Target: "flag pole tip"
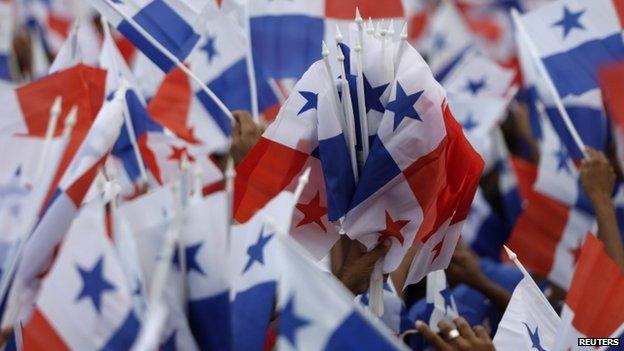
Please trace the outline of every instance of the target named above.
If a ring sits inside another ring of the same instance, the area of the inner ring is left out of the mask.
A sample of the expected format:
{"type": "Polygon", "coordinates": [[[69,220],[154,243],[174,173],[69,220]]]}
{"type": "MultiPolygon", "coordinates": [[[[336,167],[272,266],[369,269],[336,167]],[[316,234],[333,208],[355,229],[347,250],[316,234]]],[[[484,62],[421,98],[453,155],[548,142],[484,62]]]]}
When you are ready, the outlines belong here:
{"type": "Polygon", "coordinates": [[[322,44],[322,55],[325,60],[329,55],[329,49],[325,41],[323,39],[322,44]]]}
{"type": "Polygon", "coordinates": [[[69,134],[75,125],[77,121],[78,108],[75,104],[70,110],[67,117],[64,122],[64,134],[69,134]]]}
{"type": "Polygon", "coordinates": [[[55,98],[51,107],[51,112],[52,114],[57,116],[60,115],[62,106],[62,96],[60,95],[55,98]]]}
{"type": "Polygon", "coordinates": [[[394,24],[394,20],[392,19],[390,19],[390,21],[388,25],[387,32],[388,35],[393,36],[395,33],[394,24]]]}
{"type": "Polygon", "coordinates": [[[363,19],[360,13],[359,7],[356,6],[355,18],[355,22],[358,24],[362,24],[363,20],[363,19]]]}
{"type": "Polygon", "coordinates": [[[408,36],[408,29],[407,22],[405,22],[402,29],[401,34],[401,39],[403,40],[407,40],[408,36]]]}
{"type": "Polygon", "coordinates": [[[342,34],[338,25],[337,23],[336,26],[336,40],[338,43],[342,43],[344,39],[343,35],[342,34]]]}
{"type": "Polygon", "coordinates": [[[510,260],[515,261],[517,259],[517,255],[510,249],[505,245],[503,246],[510,260]]]}

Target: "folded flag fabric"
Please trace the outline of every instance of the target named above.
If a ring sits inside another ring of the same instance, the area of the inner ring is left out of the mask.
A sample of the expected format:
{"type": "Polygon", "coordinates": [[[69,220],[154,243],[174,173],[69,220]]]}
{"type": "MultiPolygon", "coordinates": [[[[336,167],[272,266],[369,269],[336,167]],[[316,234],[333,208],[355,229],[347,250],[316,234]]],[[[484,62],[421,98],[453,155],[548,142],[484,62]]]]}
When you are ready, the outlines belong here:
{"type": "Polygon", "coordinates": [[[119,31],[125,36],[140,50],[165,72],[169,72],[176,64],[164,51],[168,53],[180,62],[184,61],[195,47],[199,40],[201,35],[200,27],[204,22],[200,19],[205,18],[208,7],[208,2],[196,1],[189,2],[180,0],[91,0],[90,4],[119,31]]]}
{"type": "Polygon", "coordinates": [[[370,317],[337,280],[319,269],[308,257],[297,244],[283,234],[275,238],[278,248],[277,252],[282,276],[278,288],[279,332],[277,347],[281,350],[297,350],[303,347],[309,350],[403,350],[407,347],[400,343],[388,328],[378,320],[370,317]]]}
{"type": "Polygon", "coordinates": [[[427,274],[427,291],[426,295],[427,307],[427,312],[430,312],[428,324],[435,332],[439,331],[438,323],[442,321],[452,322],[456,318],[459,316],[456,303],[450,288],[447,283],[446,276],[443,270],[436,270],[427,274]]]}
{"type": "Polygon", "coordinates": [[[133,310],[132,297],[132,289],[129,285],[112,242],[106,231],[104,202],[96,201],[82,208],[69,230],[54,264],[44,281],[31,318],[24,323],[23,332],[23,348],[27,350],[50,349],[64,350],[77,349],[128,349],[132,346],[140,328],[140,322],[133,310]]]}
{"type": "MultiPolygon", "coordinates": [[[[250,1],[249,8],[250,24],[254,61],[265,66],[268,75],[274,79],[300,78],[314,61],[321,59],[320,45],[324,39],[328,44],[335,42],[336,26],[344,33],[348,33],[349,26],[355,15],[356,5],[362,16],[374,20],[395,20],[395,31],[400,32],[402,24],[414,4],[398,0],[389,0],[382,3],[372,0],[359,1],[329,0],[292,1],[277,3],[270,0],[250,1]]],[[[336,56],[332,48],[332,58],[336,56]]]]}
{"type": "Polygon", "coordinates": [[[92,22],[80,18],[75,21],[67,38],[64,42],[51,65],[49,69],[50,73],[69,68],[81,63],[87,65],[96,66],[98,62],[98,58],[100,51],[100,39],[96,29],[92,22]]]}
{"type": "Polygon", "coordinates": [[[486,163],[486,171],[494,167],[497,159],[495,136],[493,135],[495,127],[502,121],[505,116],[506,110],[517,89],[514,84],[515,71],[501,66],[484,55],[472,51],[465,55],[449,73],[442,83],[448,94],[448,102],[453,114],[461,125],[468,139],[486,163]]]}
{"type": "Polygon", "coordinates": [[[293,194],[285,190],[272,200],[246,223],[233,226],[230,238],[230,251],[228,268],[231,285],[231,294],[232,350],[253,350],[262,349],[265,341],[274,307],[277,288],[277,283],[282,267],[278,255],[279,245],[277,235],[288,232],[293,211],[294,203],[293,194]]]}
{"type": "MultiPolygon", "coordinates": [[[[149,296],[158,262],[161,258],[166,237],[174,225],[176,211],[175,206],[179,202],[175,197],[181,195],[173,190],[172,185],[166,185],[154,191],[123,204],[118,208],[119,220],[123,224],[136,245],[140,271],[135,273],[130,281],[134,284],[133,291],[138,295],[149,296]]],[[[199,350],[198,344],[193,337],[186,312],[188,304],[186,293],[185,277],[192,279],[191,275],[201,270],[205,272],[205,268],[198,266],[198,250],[188,250],[186,242],[182,246],[178,243],[172,259],[168,279],[163,292],[163,297],[167,310],[167,316],[159,337],[161,348],[165,350],[199,350]],[[180,259],[185,256],[186,260],[180,259]],[[181,269],[186,266],[186,270],[181,269]]],[[[185,239],[186,229],[181,236],[185,239]]],[[[196,233],[190,233],[194,238],[196,233]]]]}
{"type": "MultiPolygon", "coordinates": [[[[252,84],[251,75],[247,64],[248,46],[247,38],[243,30],[232,17],[220,13],[214,8],[215,14],[205,20],[205,25],[201,28],[202,38],[198,43],[197,47],[189,57],[188,61],[193,72],[220,98],[230,111],[240,110],[253,111],[251,93],[252,84]]],[[[255,75],[255,85],[254,89],[257,99],[257,106],[259,113],[264,113],[270,108],[279,104],[277,96],[261,63],[257,62],[252,68],[255,75]]],[[[207,112],[218,124],[228,126],[231,122],[204,91],[196,89],[196,97],[207,112]]]]}
{"type": "Polygon", "coordinates": [[[173,69],[165,78],[155,94],[149,102],[147,109],[154,121],[173,132],[176,137],[188,143],[193,148],[206,153],[218,152],[222,153],[229,149],[231,130],[231,120],[214,106],[211,99],[179,69],[173,69]],[[210,109],[205,107],[204,103],[209,104],[210,109]],[[210,113],[216,111],[215,115],[210,113]],[[201,100],[200,96],[206,99],[201,100]]]}
{"type": "Polygon", "coordinates": [[[472,148],[454,119],[446,101],[445,91],[434,78],[421,56],[410,46],[406,46],[402,56],[397,58],[400,62],[393,82],[389,101],[365,165],[359,177],[358,183],[343,224],[343,229],[351,238],[358,239],[370,249],[382,240],[392,240],[392,246],[385,260],[384,272],[394,271],[410,246],[415,246],[418,252],[414,260],[420,260],[418,271],[412,277],[418,281],[436,264],[440,265],[439,269],[445,268],[457,241],[461,224],[467,215],[483,166],[483,161],[472,148]],[[449,237],[445,240],[448,227],[453,228],[449,237]],[[440,256],[440,262],[434,262],[440,256]]]}
{"type": "Polygon", "coordinates": [[[228,224],[222,214],[227,212],[227,193],[220,191],[204,198],[191,200],[187,209],[187,225],[184,229],[184,244],[186,275],[188,290],[188,314],[189,324],[200,350],[231,350],[232,338],[231,328],[230,283],[227,265],[223,264],[228,260],[227,252],[228,224]],[[210,232],[207,236],[206,228],[210,228],[210,232]]]}
{"type": "Polygon", "coordinates": [[[423,44],[423,52],[427,55],[430,66],[433,73],[438,80],[442,81],[450,71],[473,46],[474,42],[469,29],[454,3],[446,2],[438,6],[429,23],[428,32],[423,44]],[[452,26],[451,30],[448,26],[452,26]]]}
{"type": "MultiPolygon", "coordinates": [[[[578,344],[578,338],[620,338],[620,346],[603,345],[597,349],[604,350],[616,350],[621,349],[621,344],[624,333],[624,280],[624,273],[606,253],[602,242],[593,236],[587,236],[582,248],[574,276],[561,314],[562,323],[556,335],[557,343],[553,350],[567,350],[571,347],[576,348],[578,344]]],[[[587,349],[596,350],[592,347],[587,349]]]]}
{"type": "Polygon", "coordinates": [[[5,275],[0,275],[3,279],[8,279],[9,266],[15,259],[19,246],[35,225],[47,194],[55,172],[63,156],[68,139],[54,138],[48,146],[49,150],[43,166],[41,174],[37,174],[45,145],[45,141],[41,138],[24,136],[3,136],[0,141],[0,149],[4,150],[0,155],[0,164],[4,165],[0,173],[0,230],[3,234],[0,240],[0,268],[5,275]]]}
{"type": "Polygon", "coordinates": [[[523,349],[552,350],[557,342],[557,333],[560,327],[561,320],[532,278],[522,267],[524,276],[514,290],[511,299],[500,323],[493,341],[496,348],[501,350],[510,349],[523,349]]]}
{"type": "Polygon", "coordinates": [[[349,196],[348,186],[338,192],[333,199],[340,201],[330,204],[325,185],[328,181],[324,174],[324,169],[321,163],[321,151],[326,160],[326,166],[335,161],[333,172],[333,188],[337,189],[344,185],[343,181],[352,180],[351,158],[345,159],[348,155],[342,132],[331,119],[337,118],[329,90],[328,74],[322,61],[314,63],[295,86],[294,91],[285,102],[275,120],[268,128],[255,146],[237,168],[234,199],[234,218],[240,222],[246,222],[271,199],[284,190],[295,190],[297,183],[298,175],[309,167],[311,171],[309,184],[304,190],[294,213],[291,234],[295,237],[319,259],[325,256],[338,238],[337,229],[328,221],[328,211],[330,206],[339,213],[344,209],[345,198],[349,196]],[[323,150],[320,145],[319,137],[323,138],[323,150]],[[321,110],[326,114],[321,117],[321,110]]]}
{"type": "Polygon", "coordinates": [[[123,121],[122,117],[125,89],[119,89],[114,99],[104,105],[73,159],[64,172],[52,196],[47,202],[36,226],[24,248],[14,279],[14,284],[9,297],[13,304],[8,304],[19,310],[28,309],[30,300],[38,290],[41,275],[45,273],[53,259],[55,247],[61,242],[75,217],[98,171],[103,164],[120,132],[123,121]]]}
{"type": "MultiPolygon", "coordinates": [[[[525,209],[518,219],[506,245],[515,252],[531,271],[546,277],[561,288],[568,289],[583,240],[593,228],[595,223],[594,217],[574,207],[570,207],[530,188],[526,187],[528,191],[524,197],[527,203],[525,209]],[[536,242],[541,244],[537,247],[530,244],[536,242]],[[544,216],[545,212],[549,216],[544,216]]],[[[521,181],[530,184],[534,184],[537,174],[535,167],[528,167],[521,181]]]]}

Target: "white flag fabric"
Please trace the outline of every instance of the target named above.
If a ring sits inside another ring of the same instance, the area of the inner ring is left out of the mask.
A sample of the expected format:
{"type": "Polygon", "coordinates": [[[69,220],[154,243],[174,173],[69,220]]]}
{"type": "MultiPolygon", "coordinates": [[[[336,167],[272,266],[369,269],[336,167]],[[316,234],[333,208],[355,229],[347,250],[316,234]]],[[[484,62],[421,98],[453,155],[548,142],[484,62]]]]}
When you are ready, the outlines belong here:
{"type": "Polygon", "coordinates": [[[551,350],[555,346],[557,330],[561,322],[559,317],[531,277],[526,274],[516,287],[508,306],[499,325],[493,341],[497,350],[531,350],[535,349],[539,351],[551,350]]]}

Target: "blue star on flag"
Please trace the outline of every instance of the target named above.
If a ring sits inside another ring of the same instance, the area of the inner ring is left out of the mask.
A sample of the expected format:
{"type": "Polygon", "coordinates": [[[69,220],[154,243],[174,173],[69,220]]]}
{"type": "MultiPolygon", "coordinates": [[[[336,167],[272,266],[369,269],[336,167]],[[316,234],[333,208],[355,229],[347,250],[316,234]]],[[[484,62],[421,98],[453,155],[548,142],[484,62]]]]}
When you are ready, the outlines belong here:
{"type": "Polygon", "coordinates": [[[562,144],[559,149],[555,151],[554,155],[557,159],[558,164],[557,167],[557,172],[559,172],[563,169],[565,169],[565,171],[569,173],[571,172],[568,161],[569,157],[569,154],[564,145],[562,144]]]}
{"type": "Polygon", "coordinates": [[[474,114],[470,113],[462,124],[463,129],[469,132],[471,131],[479,125],[477,121],[475,119],[474,121],[473,115],[474,114]]]}
{"type": "Polygon", "coordinates": [[[440,295],[443,297],[444,301],[445,315],[446,313],[447,315],[449,307],[452,311],[453,309],[453,298],[451,290],[447,287],[444,290],[440,291],[440,295]]]}
{"type": "Polygon", "coordinates": [[[256,243],[252,245],[247,249],[247,253],[249,257],[244,269],[243,274],[248,271],[255,262],[264,265],[264,248],[271,239],[273,238],[274,234],[269,234],[265,236],[264,229],[263,227],[260,232],[260,235],[256,243]]]}
{"type": "Polygon", "coordinates": [[[371,110],[375,110],[384,114],[385,110],[381,102],[381,96],[383,95],[389,84],[384,84],[377,87],[372,87],[372,86],[365,75],[363,76],[364,86],[366,111],[367,113],[371,110]]]}
{"type": "Polygon", "coordinates": [[[160,347],[160,351],[173,351],[177,350],[176,343],[177,330],[174,330],[171,334],[160,347]]]}
{"type": "MultiPolygon", "coordinates": [[[[197,261],[197,254],[201,248],[203,242],[196,243],[198,244],[185,247],[186,268],[186,272],[189,273],[193,270],[197,272],[198,274],[205,275],[205,273],[197,261]]],[[[173,264],[177,267],[179,267],[179,250],[176,248],[173,255],[173,264]]]]}
{"type": "Polygon", "coordinates": [[[299,91],[299,94],[305,98],[306,99],[306,103],[304,105],[300,110],[297,115],[300,115],[308,110],[317,109],[318,99],[318,93],[311,92],[305,91],[299,91]]]}
{"type": "Polygon", "coordinates": [[[107,281],[103,274],[104,260],[104,256],[100,256],[93,268],[91,270],[85,269],[77,265],[77,268],[83,283],[82,289],[75,300],[79,301],[84,298],[90,298],[97,312],[101,312],[101,305],[102,295],[107,291],[114,291],[115,287],[111,282],[107,281]]]}
{"type": "Polygon", "coordinates": [[[465,90],[471,91],[472,95],[478,95],[480,91],[484,89],[486,86],[486,79],[487,78],[483,77],[481,79],[477,80],[475,80],[469,79],[465,88],[465,90]]]}
{"type": "Polygon", "coordinates": [[[541,345],[541,343],[538,331],[538,327],[536,326],[535,330],[533,333],[530,328],[527,324],[523,322],[526,328],[532,343],[532,348],[536,349],[539,351],[546,351],[541,345]]]}
{"type": "Polygon", "coordinates": [[[439,33],[434,33],[432,37],[433,42],[432,43],[433,47],[436,52],[440,51],[445,48],[446,44],[446,40],[443,34],[439,33]]]}
{"type": "Polygon", "coordinates": [[[386,109],[394,113],[394,121],[393,132],[398,127],[405,117],[411,118],[415,120],[422,121],[414,106],[425,90],[419,91],[411,95],[407,95],[400,83],[397,83],[397,87],[395,100],[388,102],[386,109]]]}
{"type": "Polygon", "coordinates": [[[586,29],[580,22],[580,17],[584,14],[586,10],[581,10],[577,12],[573,12],[565,5],[563,9],[563,17],[558,21],[552,24],[552,26],[560,26],[563,30],[563,38],[565,39],[571,31],[575,28],[582,30],[586,29]]]}
{"type": "Polygon", "coordinates": [[[200,47],[200,50],[205,51],[208,58],[208,62],[211,63],[213,59],[218,53],[215,47],[215,44],[216,36],[207,36],[206,42],[205,42],[203,46],[200,47]]]}
{"type": "Polygon", "coordinates": [[[296,334],[299,328],[305,327],[306,325],[310,324],[310,321],[296,315],[294,305],[294,296],[291,297],[286,305],[282,310],[280,314],[280,334],[285,337],[294,348],[297,348],[296,338],[296,334]]]}

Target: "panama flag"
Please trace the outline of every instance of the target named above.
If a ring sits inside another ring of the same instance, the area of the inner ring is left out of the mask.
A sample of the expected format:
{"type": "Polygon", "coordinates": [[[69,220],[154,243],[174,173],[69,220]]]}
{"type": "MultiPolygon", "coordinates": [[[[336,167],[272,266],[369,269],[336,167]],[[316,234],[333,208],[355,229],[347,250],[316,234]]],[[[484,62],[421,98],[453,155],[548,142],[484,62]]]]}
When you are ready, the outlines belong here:
{"type": "Polygon", "coordinates": [[[165,0],[90,0],[91,5],[118,30],[122,33],[140,50],[165,72],[169,72],[176,64],[165,51],[175,58],[180,62],[184,61],[195,47],[201,36],[200,26],[204,23],[202,19],[206,17],[207,2],[199,1],[165,0]]]}
{"type": "Polygon", "coordinates": [[[442,83],[448,94],[448,101],[454,116],[461,125],[469,140],[485,161],[486,165],[486,170],[490,169],[495,165],[497,158],[494,130],[505,116],[506,109],[517,90],[513,83],[515,75],[514,71],[503,67],[476,51],[472,51],[465,55],[449,73],[442,83]]]}
{"type": "Polygon", "coordinates": [[[276,242],[279,265],[282,275],[278,288],[279,332],[277,347],[281,350],[298,350],[304,348],[308,350],[402,350],[407,349],[380,320],[370,317],[354,299],[352,294],[346,290],[340,282],[320,269],[307,255],[305,251],[287,236],[277,234],[276,242]]]}
{"type": "MultiPolygon", "coordinates": [[[[196,50],[190,55],[188,60],[193,71],[223,102],[231,111],[240,110],[252,111],[251,84],[255,84],[258,111],[262,113],[278,104],[278,97],[269,82],[263,66],[259,64],[254,64],[255,81],[250,75],[247,64],[248,44],[245,34],[232,17],[218,12],[219,10],[214,8],[215,14],[205,20],[205,24],[202,28],[203,37],[199,42],[196,50]]],[[[208,114],[220,124],[227,126],[231,123],[228,117],[216,106],[211,98],[202,90],[195,88],[195,95],[208,114]]]]}
{"type": "Polygon", "coordinates": [[[608,347],[590,348],[594,350],[619,350],[624,336],[624,285],[624,273],[606,253],[602,241],[592,236],[588,236],[582,248],[576,270],[561,314],[563,323],[557,334],[557,343],[553,350],[562,351],[578,345],[577,338],[620,338],[620,347],[608,347]]]}
{"type": "Polygon", "coordinates": [[[187,209],[187,223],[183,235],[185,257],[186,277],[188,288],[188,316],[190,327],[200,349],[205,350],[231,350],[231,339],[230,302],[229,298],[230,286],[229,277],[227,269],[227,241],[229,221],[224,218],[223,214],[227,212],[227,194],[222,191],[204,198],[192,200],[187,209]],[[205,231],[210,227],[209,234],[205,231]]]}
{"type": "Polygon", "coordinates": [[[420,55],[410,46],[406,46],[399,63],[389,102],[359,180],[342,227],[351,238],[359,240],[370,249],[383,240],[392,240],[392,246],[385,259],[384,272],[390,272],[395,270],[410,247],[415,245],[417,252],[412,267],[416,269],[410,276],[417,281],[424,277],[431,268],[444,269],[448,263],[458,239],[461,224],[466,217],[483,168],[483,162],[467,141],[449,109],[444,90],[433,77],[429,68],[420,55]]]}
{"type": "Polygon", "coordinates": [[[580,210],[583,210],[589,214],[593,213],[591,205],[582,189],[580,182],[580,174],[572,155],[564,142],[559,139],[549,119],[542,119],[541,123],[542,137],[540,141],[540,160],[538,168],[538,175],[537,180],[534,186],[536,190],[562,203],[580,210]]]}
{"type": "MultiPolygon", "coordinates": [[[[157,265],[163,254],[163,246],[174,224],[177,209],[175,207],[181,194],[174,191],[172,185],[166,185],[121,205],[118,210],[119,220],[131,236],[138,249],[138,259],[141,270],[141,275],[136,277],[138,288],[135,293],[150,296],[157,265]]],[[[189,324],[186,312],[187,305],[185,280],[200,271],[206,272],[206,267],[198,265],[198,247],[192,248],[192,245],[181,245],[177,242],[163,294],[167,311],[167,316],[159,336],[161,347],[165,350],[199,350],[198,346],[193,337],[189,324]],[[180,258],[186,256],[186,261],[180,258]]]]}
{"type": "Polygon", "coordinates": [[[12,1],[4,1],[0,1],[0,81],[12,81],[11,66],[12,41],[13,35],[13,10],[12,1]]]}
{"type": "MultiPolygon", "coordinates": [[[[294,78],[300,78],[314,61],[321,59],[321,53],[319,49],[323,40],[329,43],[335,42],[336,27],[338,26],[342,33],[348,33],[349,26],[355,16],[357,5],[363,18],[370,18],[374,20],[395,20],[395,32],[400,32],[404,19],[414,4],[405,4],[400,0],[388,0],[381,3],[374,0],[355,1],[351,0],[300,0],[276,2],[271,0],[249,1],[250,27],[254,60],[265,66],[269,75],[275,79],[294,78]]],[[[332,58],[335,52],[332,48],[332,58]]]]}
{"type": "Polygon", "coordinates": [[[279,246],[277,236],[288,232],[293,211],[294,201],[292,192],[284,191],[274,198],[251,219],[246,223],[233,226],[230,241],[229,267],[232,290],[230,294],[233,347],[234,350],[253,350],[262,349],[274,308],[277,281],[279,276],[280,268],[278,254],[279,246]]]}
{"type": "Polygon", "coordinates": [[[427,308],[429,315],[428,325],[437,333],[439,330],[438,323],[442,321],[452,322],[456,318],[459,316],[456,303],[451,290],[447,283],[446,276],[443,270],[436,270],[427,274],[427,290],[426,294],[427,308]]]}
{"type": "MultiPolygon", "coordinates": [[[[624,11],[620,1],[606,0],[591,1],[581,0],[560,0],[548,4],[526,14],[521,17],[521,22],[531,40],[571,118],[584,143],[598,149],[604,149],[606,145],[606,125],[598,79],[598,71],[604,65],[624,58],[624,48],[622,20],[624,11]],[[573,77],[568,73],[572,70],[579,72],[573,77]]],[[[549,111],[555,128],[575,160],[583,157],[582,152],[573,141],[560,116],[553,109],[549,111]]]]}
{"type": "Polygon", "coordinates": [[[438,6],[429,23],[429,28],[423,44],[424,53],[428,54],[428,61],[432,71],[437,79],[442,81],[453,67],[459,62],[465,53],[469,51],[474,44],[469,29],[461,15],[453,3],[449,2],[445,2],[438,6]]]}
{"type": "Polygon", "coordinates": [[[58,122],[53,134],[55,136],[61,135],[65,122],[70,110],[75,105],[78,109],[76,125],[73,127],[68,149],[64,156],[54,182],[57,183],[83,141],[104,101],[104,88],[106,72],[99,69],[83,65],[76,66],[47,76],[41,79],[14,89],[0,90],[0,105],[3,106],[4,116],[0,121],[0,134],[9,135],[19,134],[40,137],[44,137],[46,132],[51,108],[55,99],[60,96],[62,100],[62,107],[58,122]]]}
{"type": "Polygon", "coordinates": [[[0,154],[0,162],[3,166],[0,172],[0,231],[4,234],[0,238],[0,270],[7,272],[14,259],[19,246],[36,223],[39,213],[49,189],[52,179],[65,150],[69,138],[54,138],[48,146],[49,150],[45,159],[43,168],[39,171],[39,165],[45,145],[44,139],[35,137],[21,136],[3,136],[0,141],[0,149],[5,151],[0,154]]]}
{"type": "Polygon", "coordinates": [[[127,281],[113,244],[106,231],[104,202],[96,201],[81,209],[61,246],[59,254],[51,270],[44,281],[31,318],[23,326],[23,346],[25,350],[34,349],[80,350],[93,349],[130,349],[139,331],[140,323],[132,307],[131,288],[127,281]]]}
{"type": "MultiPolygon", "coordinates": [[[[232,128],[230,119],[221,110],[216,107],[211,99],[193,82],[179,69],[173,69],[165,78],[156,93],[150,101],[147,108],[150,116],[159,124],[174,133],[176,137],[183,140],[193,148],[200,150],[205,153],[224,152],[228,150],[230,143],[230,137],[232,128]],[[208,104],[210,109],[206,108],[204,104],[208,104]],[[204,96],[205,100],[201,100],[200,96],[204,96]]],[[[242,90],[248,88],[237,87],[242,90]]]]}
{"type": "Polygon", "coordinates": [[[50,73],[69,68],[80,63],[93,66],[97,66],[100,47],[100,38],[97,31],[92,22],[82,18],[75,20],[70,32],[54,59],[49,69],[50,73]]]}
{"type": "Polygon", "coordinates": [[[297,186],[299,176],[305,169],[310,168],[310,180],[297,204],[290,233],[318,259],[323,258],[338,238],[337,230],[328,219],[328,213],[330,206],[339,216],[344,209],[345,197],[350,196],[348,185],[353,178],[350,158],[345,158],[348,154],[344,137],[336,121],[335,105],[330,91],[329,76],[322,61],[314,63],[295,86],[293,92],[282,107],[277,117],[247,156],[238,166],[235,182],[234,211],[235,219],[240,222],[247,222],[257,210],[265,206],[271,199],[284,190],[294,191],[297,186]],[[329,199],[325,188],[330,178],[336,191],[335,196],[329,199]],[[331,165],[336,168],[329,169],[327,175],[323,172],[331,165]],[[321,159],[325,159],[325,164],[321,165],[321,159]]]}
{"type": "Polygon", "coordinates": [[[122,114],[125,90],[121,88],[115,95],[114,99],[106,103],[102,108],[85,139],[78,150],[72,161],[65,171],[52,196],[47,203],[34,230],[24,248],[15,276],[9,302],[15,301],[7,305],[19,310],[29,307],[29,299],[33,298],[39,287],[39,276],[45,272],[53,259],[54,248],[61,242],[75,217],[99,169],[103,164],[120,132],[123,120],[122,114]]]}
{"type": "Polygon", "coordinates": [[[570,207],[535,190],[530,185],[534,185],[538,170],[527,167],[525,174],[519,178],[520,182],[524,182],[526,205],[516,223],[508,240],[507,244],[527,266],[531,271],[546,277],[555,284],[564,289],[568,289],[577,262],[583,241],[593,229],[595,224],[595,218],[586,212],[575,207],[570,207]],[[540,242],[539,249],[535,250],[534,242],[540,242]],[[543,213],[550,214],[545,217],[543,213]]]}
{"type": "Polygon", "coordinates": [[[524,277],[515,288],[511,299],[499,325],[493,341],[496,349],[504,350],[509,349],[528,350],[532,349],[541,350],[552,350],[557,340],[557,332],[560,327],[561,320],[539,288],[524,268],[520,267],[524,277]]]}

